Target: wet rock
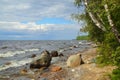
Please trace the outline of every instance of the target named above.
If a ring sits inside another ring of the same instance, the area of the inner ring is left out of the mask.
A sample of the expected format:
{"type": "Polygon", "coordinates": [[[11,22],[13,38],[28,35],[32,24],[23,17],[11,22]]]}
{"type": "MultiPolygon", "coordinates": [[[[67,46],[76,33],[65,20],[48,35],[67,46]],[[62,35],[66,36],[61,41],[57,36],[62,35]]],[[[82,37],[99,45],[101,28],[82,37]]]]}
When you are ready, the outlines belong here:
{"type": "Polygon", "coordinates": [[[5,46],[0,49],[7,49],[9,47],[5,46]]]}
{"type": "Polygon", "coordinates": [[[10,65],[12,63],[10,62],[6,62],[5,65],[10,65]]]}
{"type": "Polygon", "coordinates": [[[54,57],[58,57],[58,52],[56,51],[51,51],[51,56],[54,57]]]}
{"type": "Polygon", "coordinates": [[[60,57],[64,56],[61,52],[58,56],[60,57]]]}
{"type": "Polygon", "coordinates": [[[68,58],[67,62],[67,66],[70,67],[76,67],[84,63],[81,57],[81,54],[75,54],[77,55],[72,55],[68,58]]]}
{"type": "Polygon", "coordinates": [[[75,46],[71,46],[74,48],[78,48],[78,45],[73,45],[75,46]]]}
{"type": "Polygon", "coordinates": [[[55,66],[50,69],[52,72],[56,72],[61,70],[63,68],[59,66],[55,66]]]}
{"type": "Polygon", "coordinates": [[[36,57],[36,54],[32,54],[31,57],[32,58],[36,57]]]}
{"type": "Polygon", "coordinates": [[[48,67],[49,66],[51,62],[51,58],[50,53],[46,50],[44,51],[43,51],[38,59],[34,61],[30,64],[30,68],[38,68],[38,69],[42,67],[48,67]]]}

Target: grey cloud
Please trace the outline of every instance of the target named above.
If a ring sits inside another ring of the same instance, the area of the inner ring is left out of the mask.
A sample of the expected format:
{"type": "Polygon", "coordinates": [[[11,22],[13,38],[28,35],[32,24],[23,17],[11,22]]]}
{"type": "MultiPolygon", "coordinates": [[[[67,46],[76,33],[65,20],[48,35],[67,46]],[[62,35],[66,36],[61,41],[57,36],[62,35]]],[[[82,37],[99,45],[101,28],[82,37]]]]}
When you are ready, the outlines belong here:
{"type": "Polygon", "coordinates": [[[58,17],[70,19],[70,16],[71,14],[76,12],[77,10],[73,3],[74,0],[0,0],[0,6],[1,10],[0,12],[1,16],[0,17],[0,21],[34,21],[39,20],[45,17],[58,17]]]}

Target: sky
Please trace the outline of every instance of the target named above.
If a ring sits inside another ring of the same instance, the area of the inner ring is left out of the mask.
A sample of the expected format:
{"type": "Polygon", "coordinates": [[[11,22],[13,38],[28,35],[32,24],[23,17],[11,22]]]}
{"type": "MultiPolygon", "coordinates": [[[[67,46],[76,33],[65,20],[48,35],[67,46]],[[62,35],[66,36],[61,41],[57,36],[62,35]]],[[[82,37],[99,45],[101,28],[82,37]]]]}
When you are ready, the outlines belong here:
{"type": "MultiPolygon", "coordinates": [[[[75,21],[71,19],[71,14],[76,13],[77,13],[78,9],[74,6],[74,0],[0,0],[0,40],[68,40],[75,39],[79,31],[83,24],[81,21],[79,24],[75,21]]],[[[81,14],[83,11],[82,7],[80,10],[81,14]]],[[[82,35],[84,35],[84,33],[80,32],[79,34],[82,35]]]]}

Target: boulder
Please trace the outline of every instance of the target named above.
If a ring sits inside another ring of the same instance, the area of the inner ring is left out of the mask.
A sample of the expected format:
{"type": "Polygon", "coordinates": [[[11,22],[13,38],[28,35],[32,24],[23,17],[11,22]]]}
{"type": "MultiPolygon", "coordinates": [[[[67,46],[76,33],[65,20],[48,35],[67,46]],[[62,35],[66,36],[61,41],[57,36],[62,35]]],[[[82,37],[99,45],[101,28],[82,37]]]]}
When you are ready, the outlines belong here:
{"type": "Polygon", "coordinates": [[[40,56],[41,57],[36,58],[38,59],[34,61],[30,64],[30,68],[35,68],[48,67],[49,66],[51,62],[51,58],[50,53],[46,50],[42,52],[40,56]]]}
{"type": "Polygon", "coordinates": [[[67,66],[70,67],[76,67],[84,63],[81,57],[81,54],[75,54],[77,55],[72,55],[68,58],[67,62],[67,66]]]}
{"type": "Polygon", "coordinates": [[[51,56],[54,57],[58,57],[58,52],[56,51],[51,51],[51,56]]]}

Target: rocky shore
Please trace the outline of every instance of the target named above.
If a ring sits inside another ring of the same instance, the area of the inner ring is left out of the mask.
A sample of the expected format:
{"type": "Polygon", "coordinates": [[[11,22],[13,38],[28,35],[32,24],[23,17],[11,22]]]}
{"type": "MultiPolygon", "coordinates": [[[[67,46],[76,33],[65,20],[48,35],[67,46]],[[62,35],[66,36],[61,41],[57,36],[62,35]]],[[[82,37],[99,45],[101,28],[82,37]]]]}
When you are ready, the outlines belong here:
{"type": "MultiPolygon", "coordinates": [[[[99,68],[95,62],[95,59],[97,55],[97,49],[96,47],[92,47],[83,51],[80,51],[76,53],[66,54],[59,53],[55,51],[52,51],[50,56],[49,53],[50,52],[45,52],[45,54],[41,54],[42,56],[46,56],[47,55],[45,58],[50,61],[47,61],[40,58],[42,57],[40,57],[36,59],[31,63],[21,67],[19,68],[17,73],[13,74],[12,74],[9,76],[1,77],[0,75],[0,80],[110,80],[108,74],[112,72],[112,70],[116,67],[112,66],[106,66],[101,68],[100,66],[99,68]]],[[[36,56],[35,54],[31,56],[31,58],[35,58],[36,56]]],[[[75,48],[78,46],[74,46],[71,48],[75,48]]]]}

